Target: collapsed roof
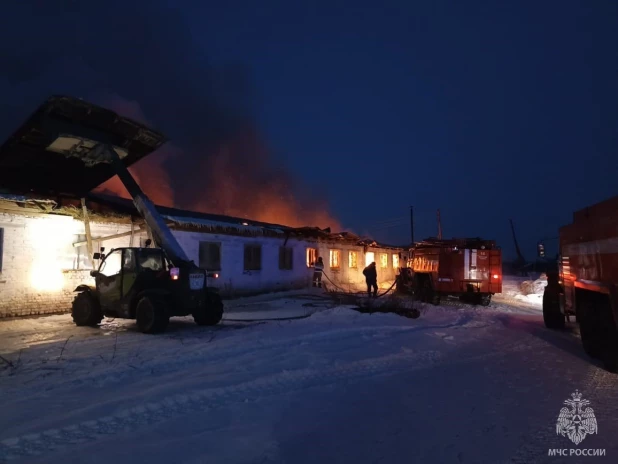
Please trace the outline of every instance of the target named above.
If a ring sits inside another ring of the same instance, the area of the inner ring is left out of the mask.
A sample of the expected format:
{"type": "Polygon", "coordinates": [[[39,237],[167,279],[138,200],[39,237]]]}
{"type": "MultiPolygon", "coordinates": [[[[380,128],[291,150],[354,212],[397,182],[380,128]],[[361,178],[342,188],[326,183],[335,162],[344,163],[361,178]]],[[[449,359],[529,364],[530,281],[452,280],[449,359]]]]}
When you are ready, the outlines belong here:
{"type": "MultiPolygon", "coordinates": [[[[361,237],[349,232],[332,233],[329,229],[321,229],[317,227],[294,227],[257,221],[245,218],[183,210],[160,206],[155,206],[169,226],[174,229],[248,236],[295,237],[337,243],[345,243],[360,246],[396,249],[400,251],[401,247],[378,243],[371,238],[361,237]]],[[[0,212],[40,215],[51,214],[71,216],[77,219],[83,219],[79,200],[75,197],[59,197],[53,200],[40,195],[18,195],[0,192],[0,212]]],[[[90,220],[94,222],[125,223],[135,222],[137,224],[143,222],[131,200],[103,194],[88,194],[86,198],[90,220]]]]}
{"type": "MultiPolygon", "coordinates": [[[[99,218],[106,217],[114,220],[139,217],[132,200],[88,193],[115,175],[114,167],[104,160],[97,158],[95,147],[99,144],[111,145],[127,168],[157,149],[166,142],[163,134],[135,121],[122,117],[110,110],[67,96],[52,96],[38,108],[30,118],[0,147],[0,202],[14,204],[7,209],[14,212],[24,212],[26,205],[34,206],[30,214],[67,214],[79,217],[81,213],[74,199],[89,198],[90,205],[99,204],[99,218]]],[[[364,246],[396,247],[379,244],[371,239],[357,236],[349,232],[331,233],[330,228],[306,227],[296,228],[227,216],[201,213],[157,206],[157,210],[172,227],[201,229],[229,233],[296,236],[331,241],[339,241],[364,246]]]]}
{"type": "Polygon", "coordinates": [[[449,248],[454,247],[476,249],[499,249],[496,243],[496,241],[483,239],[479,237],[464,238],[441,239],[434,237],[430,237],[418,242],[416,242],[412,248],[432,248],[436,247],[441,248],[449,248]]]}
{"type": "Polygon", "coordinates": [[[67,194],[82,196],[115,175],[113,167],[106,163],[92,164],[88,158],[89,153],[96,144],[103,143],[113,146],[127,168],[157,149],[165,142],[164,136],[159,132],[108,110],[72,97],[62,96],[52,96],[39,107],[31,116],[0,148],[0,187],[24,193],[32,192],[52,195],[67,194]]]}

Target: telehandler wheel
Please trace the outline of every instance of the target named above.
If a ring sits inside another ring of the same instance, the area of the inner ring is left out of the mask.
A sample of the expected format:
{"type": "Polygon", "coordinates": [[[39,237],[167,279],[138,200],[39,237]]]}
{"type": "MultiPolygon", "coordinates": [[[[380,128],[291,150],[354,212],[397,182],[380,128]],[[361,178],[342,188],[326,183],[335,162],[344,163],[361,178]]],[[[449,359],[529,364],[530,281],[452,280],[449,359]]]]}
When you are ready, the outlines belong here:
{"type": "Polygon", "coordinates": [[[167,313],[165,303],[162,299],[151,296],[145,296],[139,300],[136,309],[136,323],[141,332],[150,334],[163,332],[169,323],[169,317],[167,313]]]}
{"type": "Polygon", "coordinates": [[[78,326],[87,326],[96,327],[103,319],[103,314],[98,301],[93,295],[88,292],[81,292],[76,295],[72,304],[72,316],[74,323],[78,326]]]}
{"type": "Polygon", "coordinates": [[[565,325],[565,315],[561,313],[560,309],[559,296],[549,293],[546,291],[543,296],[543,317],[546,328],[553,329],[564,329],[565,325]]]}
{"type": "Polygon", "coordinates": [[[223,305],[220,295],[213,293],[208,293],[205,306],[200,310],[193,313],[193,317],[196,324],[200,326],[210,326],[218,324],[221,320],[223,315],[223,305]]]}

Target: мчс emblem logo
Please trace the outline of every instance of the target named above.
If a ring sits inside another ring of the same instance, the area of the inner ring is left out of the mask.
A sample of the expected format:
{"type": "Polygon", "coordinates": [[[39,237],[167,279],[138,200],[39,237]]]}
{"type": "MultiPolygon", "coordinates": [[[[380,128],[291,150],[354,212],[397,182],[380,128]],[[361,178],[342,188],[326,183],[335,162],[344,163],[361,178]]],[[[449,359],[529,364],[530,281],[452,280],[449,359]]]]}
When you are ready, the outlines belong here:
{"type": "Polygon", "coordinates": [[[571,395],[572,399],[565,400],[564,404],[568,406],[561,409],[556,425],[557,434],[563,436],[567,436],[575,445],[579,445],[583,441],[588,434],[597,434],[598,428],[596,419],[593,408],[587,407],[591,402],[582,398],[582,394],[577,390],[571,395]]]}

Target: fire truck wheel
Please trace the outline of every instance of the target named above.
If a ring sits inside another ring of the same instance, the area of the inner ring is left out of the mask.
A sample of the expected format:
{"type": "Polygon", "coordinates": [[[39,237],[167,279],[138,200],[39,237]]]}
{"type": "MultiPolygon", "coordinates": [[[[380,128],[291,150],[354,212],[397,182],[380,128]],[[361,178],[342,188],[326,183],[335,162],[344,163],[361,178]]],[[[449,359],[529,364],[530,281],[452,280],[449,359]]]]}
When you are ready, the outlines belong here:
{"type": "Polygon", "coordinates": [[[431,282],[427,278],[422,280],[420,294],[418,299],[422,302],[429,303],[433,303],[434,294],[432,289],[431,282]]]}
{"type": "Polygon", "coordinates": [[[613,334],[613,337],[608,340],[604,348],[602,356],[604,366],[607,371],[614,373],[618,373],[618,343],[616,339],[616,334],[613,334]]]}
{"type": "Polygon", "coordinates": [[[598,309],[600,314],[599,321],[601,323],[597,328],[601,342],[602,350],[601,356],[605,369],[610,372],[614,373],[618,373],[618,331],[616,327],[611,307],[609,301],[606,297],[601,297],[599,302],[598,309]]]}
{"type": "Polygon", "coordinates": [[[565,316],[561,312],[558,297],[547,292],[545,292],[543,296],[543,317],[546,328],[553,329],[563,329],[565,326],[565,316]]]}
{"type": "Polygon", "coordinates": [[[486,307],[490,305],[491,301],[491,295],[489,294],[484,294],[480,296],[480,305],[484,306],[486,307]]]}
{"type": "Polygon", "coordinates": [[[600,358],[602,353],[602,344],[601,346],[598,330],[598,323],[593,318],[594,314],[589,300],[585,298],[582,298],[577,300],[577,308],[581,341],[586,354],[592,358],[600,358]]]}
{"type": "Polygon", "coordinates": [[[88,292],[81,292],[76,295],[72,305],[72,317],[76,326],[88,326],[95,327],[103,320],[103,314],[98,301],[93,295],[88,292]]]}
{"type": "Polygon", "coordinates": [[[169,318],[167,314],[165,303],[162,299],[151,296],[145,296],[138,302],[136,310],[136,323],[141,332],[150,334],[163,332],[169,323],[169,318]]]}

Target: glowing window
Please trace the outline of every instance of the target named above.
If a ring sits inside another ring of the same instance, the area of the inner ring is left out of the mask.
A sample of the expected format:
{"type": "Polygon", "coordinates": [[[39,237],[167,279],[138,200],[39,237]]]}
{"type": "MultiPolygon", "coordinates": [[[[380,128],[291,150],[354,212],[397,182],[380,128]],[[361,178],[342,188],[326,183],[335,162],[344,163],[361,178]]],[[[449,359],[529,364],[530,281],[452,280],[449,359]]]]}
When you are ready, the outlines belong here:
{"type": "Polygon", "coordinates": [[[384,253],[381,253],[380,256],[380,265],[381,269],[386,269],[388,266],[388,254],[384,253]]]}
{"type": "Polygon", "coordinates": [[[341,256],[341,251],[339,250],[330,250],[330,267],[335,269],[340,268],[341,256]]]}
{"type": "Polygon", "coordinates": [[[357,252],[353,251],[350,251],[349,254],[349,268],[357,268],[357,252]]]}
{"type": "Polygon", "coordinates": [[[398,269],[399,267],[399,255],[397,254],[393,254],[392,257],[393,267],[394,269],[398,269]]]}
{"type": "Polygon", "coordinates": [[[365,257],[365,266],[367,266],[373,262],[375,261],[375,253],[373,252],[366,252],[365,257]]]}
{"type": "Polygon", "coordinates": [[[307,248],[306,257],[307,262],[306,260],[307,267],[312,267],[316,261],[317,259],[317,250],[314,248],[307,248]]]}

